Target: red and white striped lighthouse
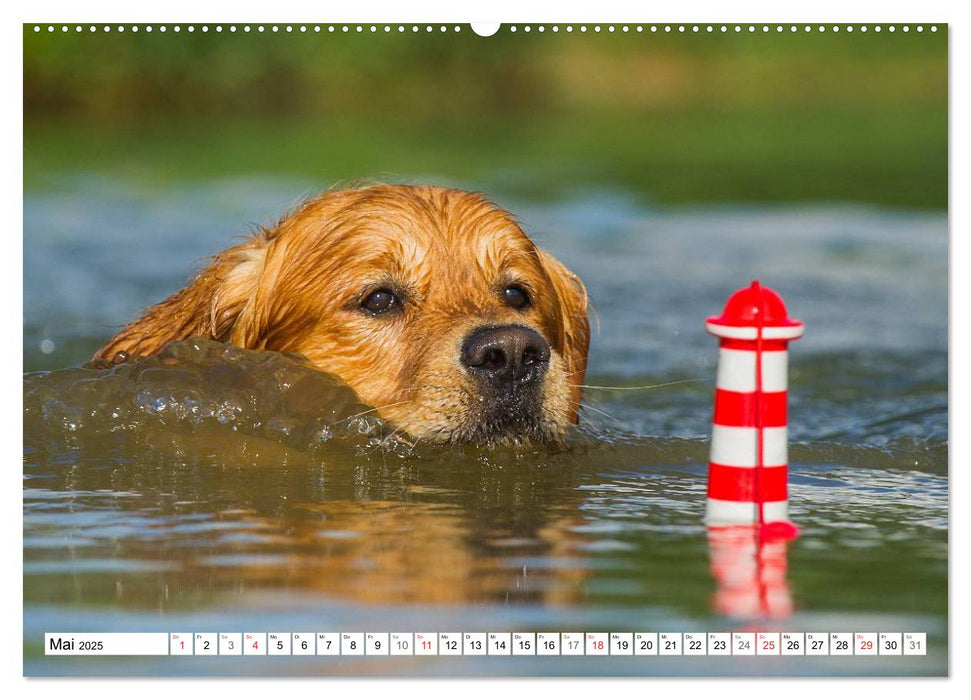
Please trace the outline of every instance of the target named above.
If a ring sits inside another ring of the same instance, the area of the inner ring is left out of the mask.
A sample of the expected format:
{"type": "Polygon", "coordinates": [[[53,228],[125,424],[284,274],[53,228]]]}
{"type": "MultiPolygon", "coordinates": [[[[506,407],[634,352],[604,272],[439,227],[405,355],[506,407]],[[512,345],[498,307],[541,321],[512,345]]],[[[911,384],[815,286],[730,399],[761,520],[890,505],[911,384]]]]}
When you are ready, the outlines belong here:
{"type": "Polygon", "coordinates": [[[794,537],[798,531],[788,520],[787,471],[788,454],[787,397],[788,342],[802,337],[804,326],[800,321],[789,318],[782,297],[755,281],[749,287],[736,291],[729,299],[721,316],[707,318],[706,330],[720,339],[720,344],[710,454],[706,523],[710,526],[764,525],[777,536],[794,537]]]}

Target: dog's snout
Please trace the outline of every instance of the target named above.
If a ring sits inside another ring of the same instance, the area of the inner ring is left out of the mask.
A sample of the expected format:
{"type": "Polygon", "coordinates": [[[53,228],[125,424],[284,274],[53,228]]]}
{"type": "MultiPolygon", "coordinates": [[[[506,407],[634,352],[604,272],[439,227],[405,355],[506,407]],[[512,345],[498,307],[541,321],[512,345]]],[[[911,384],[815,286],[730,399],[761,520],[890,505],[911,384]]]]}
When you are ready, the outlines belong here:
{"type": "Polygon", "coordinates": [[[548,344],[538,332],[523,326],[507,326],[479,328],[468,336],[463,344],[461,358],[470,373],[479,380],[497,388],[506,385],[526,384],[537,381],[544,374],[550,360],[550,349],[548,344]]]}

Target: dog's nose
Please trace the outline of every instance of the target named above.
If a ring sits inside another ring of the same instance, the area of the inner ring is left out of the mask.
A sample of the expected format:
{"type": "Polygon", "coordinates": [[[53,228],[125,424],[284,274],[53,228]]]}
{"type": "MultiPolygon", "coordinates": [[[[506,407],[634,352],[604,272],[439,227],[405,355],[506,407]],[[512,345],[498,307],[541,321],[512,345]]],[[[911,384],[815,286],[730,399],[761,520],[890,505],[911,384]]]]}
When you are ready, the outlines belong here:
{"type": "Polygon", "coordinates": [[[495,388],[508,387],[535,382],[543,376],[549,363],[550,355],[549,345],[538,332],[523,326],[509,325],[497,327],[486,327],[475,330],[466,339],[462,348],[461,358],[471,375],[483,383],[495,388]]]}

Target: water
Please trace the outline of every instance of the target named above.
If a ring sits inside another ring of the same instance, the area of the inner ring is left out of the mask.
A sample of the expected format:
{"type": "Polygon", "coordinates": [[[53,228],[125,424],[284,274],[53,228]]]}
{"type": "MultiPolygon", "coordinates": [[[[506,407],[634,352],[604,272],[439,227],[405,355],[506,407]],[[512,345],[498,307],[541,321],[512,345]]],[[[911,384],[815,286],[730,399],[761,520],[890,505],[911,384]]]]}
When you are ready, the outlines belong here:
{"type": "Polygon", "coordinates": [[[203,259],[319,187],[286,179],[244,179],[138,186],[81,175],[26,194],[24,249],[24,647],[26,674],[238,674],[235,660],[45,658],[40,642],[44,631],[716,631],[736,629],[928,632],[927,657],[728,659],[667,658],[547,659],[496,658],[424,659],[262,658],[245,665],[251,674],[919,674],[947,673],[947,222],[944,214],[842,205],[657,208],[619,191],[565,191],[542,202],[491,192],[523,221],[528,233],[584,278],[594,305],[594,330],[587,384],[655,389],[587,391],[582,423],[563,450],[410,447],[384,438],[389,431],[338,382],[314,372],[296,358],[189,342],[144,363],[100,370],[79,368],[116,327],[182,284],[203,259]],[[808,329],[790,354],[791,513],[803,536],[763,555],[770,579],[751,572],[745,543],[710,539],[701,523],[717,342],[702,329],[730,292],[756,278],[778,290],[808,329]]]}

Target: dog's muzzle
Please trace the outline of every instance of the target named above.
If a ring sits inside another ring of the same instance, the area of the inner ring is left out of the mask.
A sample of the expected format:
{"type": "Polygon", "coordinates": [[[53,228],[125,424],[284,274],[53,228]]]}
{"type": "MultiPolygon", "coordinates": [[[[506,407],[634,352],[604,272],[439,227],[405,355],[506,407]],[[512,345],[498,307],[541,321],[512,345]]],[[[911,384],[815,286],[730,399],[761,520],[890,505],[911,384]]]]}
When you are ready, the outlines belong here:
{"type": "Polygon", "coordinates": [[[495,327],[482,327],[475,330],[465,339],[461,352],[461,360],[475,383],[484,406],[485,418],[497,427],[529,420],[539,411],[542,383],[550,363],[550,346],[539,333],[525,326],[507,325],[495,327]]]}

